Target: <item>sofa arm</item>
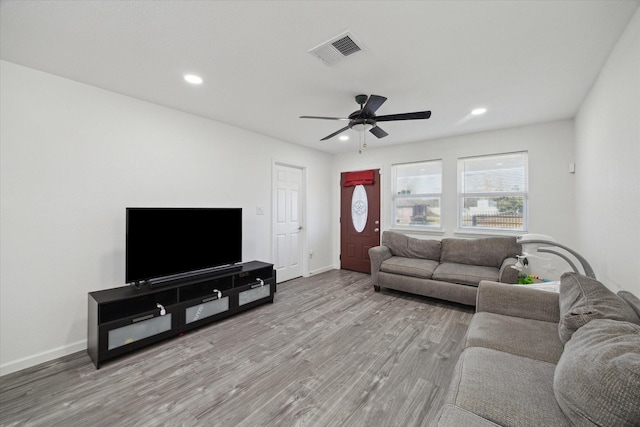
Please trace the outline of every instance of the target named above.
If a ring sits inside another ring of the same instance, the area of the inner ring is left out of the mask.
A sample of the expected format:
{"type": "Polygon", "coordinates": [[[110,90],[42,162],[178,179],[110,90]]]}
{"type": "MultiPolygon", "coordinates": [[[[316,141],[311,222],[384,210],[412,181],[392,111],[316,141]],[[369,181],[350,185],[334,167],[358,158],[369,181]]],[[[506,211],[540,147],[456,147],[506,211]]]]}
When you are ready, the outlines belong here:
{"type": "Polygon", "coordinates": [[[526,287],[518,285],[512,285],[488,281],[481,281],[478,290],[476,304],[476,312],[487,312],[528,319],[552,322],[559,322],[560,317],[559,302],[559,293],[526,288],[526,287]]]}
{"type": "Polygon", "coordinates": [[[368,252],[371,264],[371,274],[374,287],[379,287],[378,280],[378,275],[382,262],[388,259],[392,256],[390,249],[386,246],[378,246],[370,248],[368,252]]]}
{"type": "Polygon", "coordinates": [[[513,284],[517,283],[519,274],[520,273],[516,268],[510,268],[517,263],[517,258],[509,257],[504,260],[501,266],[499,274],[499,282],[504,283],[508,283],[513,284]]]}

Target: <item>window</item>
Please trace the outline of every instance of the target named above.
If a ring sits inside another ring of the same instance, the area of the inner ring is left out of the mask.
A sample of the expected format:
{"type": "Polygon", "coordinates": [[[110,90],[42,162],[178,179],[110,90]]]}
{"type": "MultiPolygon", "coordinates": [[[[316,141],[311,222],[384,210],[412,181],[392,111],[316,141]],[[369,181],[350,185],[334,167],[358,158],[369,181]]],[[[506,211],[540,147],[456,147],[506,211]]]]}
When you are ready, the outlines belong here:
{"type": "Polygon", "coordinates": [[[392,165],[394,187],[393,191],[394,197],[393,223],[395,227],[430,228],[440,228],[441,224],[440,216],[442,183],[442,160],[435,160],[423,162],[392,165]]]}
{"type": "Polygon", "coordinates": [[[523,231],[527,229],[528,164],[526,151],[506,154],[458,159],[459,190],[459,228],[464,229],[489,229],[523,231]]]}

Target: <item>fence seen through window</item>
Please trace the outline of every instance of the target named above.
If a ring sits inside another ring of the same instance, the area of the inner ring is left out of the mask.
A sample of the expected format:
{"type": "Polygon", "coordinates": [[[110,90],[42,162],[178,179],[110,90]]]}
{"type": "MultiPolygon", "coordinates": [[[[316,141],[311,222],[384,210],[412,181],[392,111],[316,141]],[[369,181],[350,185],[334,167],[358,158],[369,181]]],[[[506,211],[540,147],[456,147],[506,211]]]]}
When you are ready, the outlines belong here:
{"type": "Polygon", "coordinates": [[[508,229],[522,231],[527,230],[527,202],[528,180],[527,153],[523,152],[487,156],[464,158],[458,160],[459,180],[459,228],[508,229]]]}

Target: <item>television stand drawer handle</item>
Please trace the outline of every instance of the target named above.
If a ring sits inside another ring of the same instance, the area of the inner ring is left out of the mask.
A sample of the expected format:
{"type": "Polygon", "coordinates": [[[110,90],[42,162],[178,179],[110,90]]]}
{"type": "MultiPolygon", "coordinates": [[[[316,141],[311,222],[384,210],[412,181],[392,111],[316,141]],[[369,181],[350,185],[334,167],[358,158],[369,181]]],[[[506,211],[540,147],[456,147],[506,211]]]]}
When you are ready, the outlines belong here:
{"type": "Polygon", "coordinates": [[[201,301],[204,303],[209,302],[217,299],[221,299],[222,297],[222,292],[216,289],[214,289],[213,292],[217,294],[217,296],[206,298],[201,301]]]}
{"type": "Polygon", "coordinates": [[[258,283],[251,286],[251,288],[263,287],[264,285],[264,281],[262,279],[258,278],[255,279],[259,282],[258,283]]]}
{"type": "Polygon", "coordinates": [[[153,318],[155,316],[152,314],[148,314],[150,315],[143,316],[138,318],[132,319],[132,323],[135,323],[146,320],[153,318]]]}

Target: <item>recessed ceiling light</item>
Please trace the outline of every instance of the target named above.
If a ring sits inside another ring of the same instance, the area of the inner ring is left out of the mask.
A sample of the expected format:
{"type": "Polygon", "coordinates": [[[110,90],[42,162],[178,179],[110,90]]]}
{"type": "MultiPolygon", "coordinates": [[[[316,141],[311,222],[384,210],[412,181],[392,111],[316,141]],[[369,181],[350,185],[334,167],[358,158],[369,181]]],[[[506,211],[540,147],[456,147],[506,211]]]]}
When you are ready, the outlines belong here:
{"type": "Polygon", "coordinates": [[[203,83],[203,79],[200,77],[196,75],[191,74],[188,74],[184,75],[185,82],[186,81],[192,84],[199,84],[203,83]]]}
{"type": "Polygon", "coordinates": [[[349,136],[345,135],[343,135],[338,138],[342,141],[346,141],[349,140],[349,136]]]}
{"type": "Polygon", "coordinates": [[[477,108],[471,111],[472,116],[473,115],[480,115],[486,113],[487,109],[485,108],[477,108]]]}

